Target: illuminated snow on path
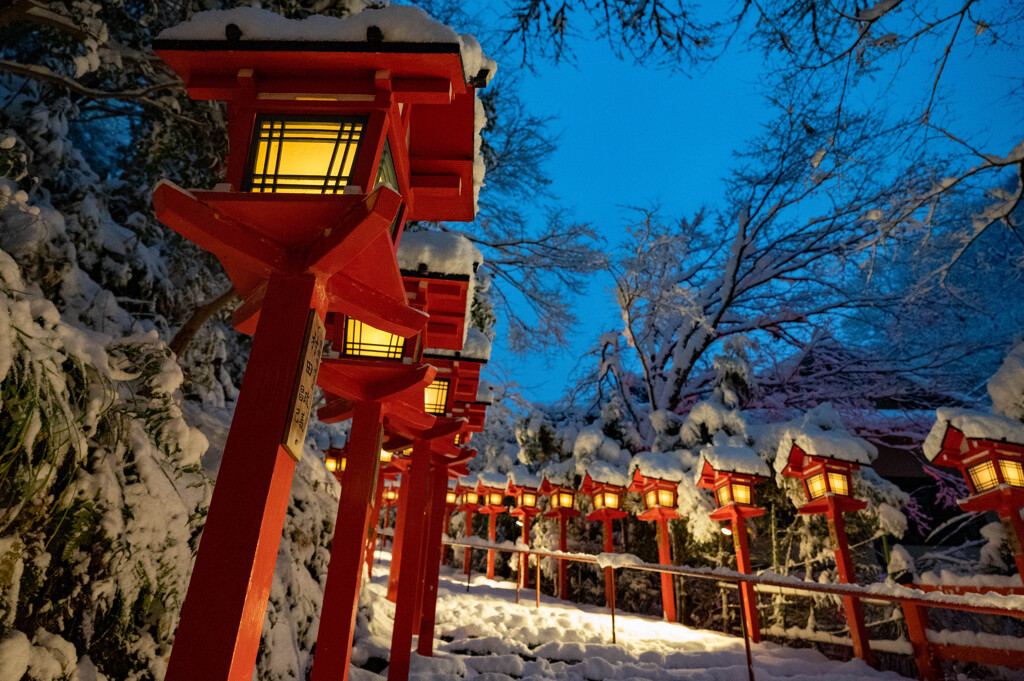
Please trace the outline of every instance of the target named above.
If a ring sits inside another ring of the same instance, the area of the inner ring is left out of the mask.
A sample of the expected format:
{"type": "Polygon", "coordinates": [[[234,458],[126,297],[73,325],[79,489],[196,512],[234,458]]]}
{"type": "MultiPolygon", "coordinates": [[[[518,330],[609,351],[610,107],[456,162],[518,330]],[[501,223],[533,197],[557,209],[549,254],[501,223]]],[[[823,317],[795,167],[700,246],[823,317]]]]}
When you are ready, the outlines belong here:
{"type": "MultiPolygon", "coordinates": [[[[515,604],[515,585],[510,582],[495,582],[475,574],[467,593],[465,576],[442,566],[437,609],[436,637],[433,659],[413,655],[411,679],[477,679],[481,681],[599,680],[700,681],[745,681],[748,677],[742,639],[635,616],[616,615],[617,646],[611,644],[611,619],[606,609],[564,603],[543,594],[539,610],[534,606],[535,590],[521,591],[521,604],[515,604]]],[[[765,643],[752,645],[756,681],[771,681],[776,679],[845,681],[905,678],[891,672],[877,672],[857,659],[845,663],[829,660],[816,651],[765,643]]],[[[368,631],[361,625],[360,639],[353,652],[353,662],[360,663],[370,657],[386,657],[395,606],[384,599],[390,554],[385,552],[373,571],[373,580],[368,589],[375,616],[368,631]]],[[[351,678],[355,681],[383,678],[368,671],[353,667],[351,678]]]]}

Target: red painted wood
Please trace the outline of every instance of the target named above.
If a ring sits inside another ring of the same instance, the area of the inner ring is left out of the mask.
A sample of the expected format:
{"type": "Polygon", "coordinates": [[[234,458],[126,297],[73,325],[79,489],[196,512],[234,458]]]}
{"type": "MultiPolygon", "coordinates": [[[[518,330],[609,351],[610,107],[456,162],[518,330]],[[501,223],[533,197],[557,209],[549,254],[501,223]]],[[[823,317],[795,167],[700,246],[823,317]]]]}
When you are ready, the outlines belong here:
{"type": "MultiPolygon", "coordinates": [[[[568,599],[568,576],[567,572],[568,566],[568,561],[563,558],[559,558],[559,573],[558,577],[559,585],[559,598],[564,601],[568,599]]],[[[559,514],[559,550],[563,552],[567,552],[567,515],[559,514]]]]}
{"type": "Polygon", "coordinates": [[[919,674],[920,681],[941,681],[943,677],[941,667],[933,654],[927,637],[928,621],[927,609],[920,605],[902,603],[902,609],[919,674]]]}
{"type": "MultiPolygon", "coordinates": [[[[748,636],[752,642],[760,642],[761,638],[757,597],[753,584],[744,582],[738,587],[743,591],[744,601],[744,615],[748,636]]],[[[732,523],[733,537],[737,560],[737,571],[746,574],[752,574],[745,520],[744,516],[738,516],[732,523]]]]}
{"type": "MultiPolygon", "coordinates": [[[[669,622],[675,622],[677,618],[673,579],[672,575],[667,573],[661,573],[661,585],[664,614],[665,619],[669,622]]],[[[670,565],[672,561],[667,518],[660,518],[657,523],[659,531],[658,540],[659,560],[662,565],[670,565]]]]}
{"type": "MultiPolygon", "coordinates": [[[[469,575],[471,570],[472,549],[470,547],[466,547],[464,553],[464,566],[463,571],[465,575],[469,575]]],[[[466,523],[464,535],[466,538],[472,536],[472,527],[474,512],[473,510],[466,510],[466,523]]]]}
{"type": "Polygon", "coordinates": [[[431,488],[431,515],[428,521],[427,534],[427,553],[424,565],[424,586],[421,604],[421,616],[417,652],[424,656],[432,656],[440,565],[440,559],[442,547],[442,532],[444,520],[448,515],[445,499],[447,492],[447,466],[435,466],[432,472],[431,488]]]}
{"type": "MultiPolygon", "coordinates": [[[[605,579],[606,603],[613,608],[615,587],[614,580],[614,573],[611,567],[604,569],[605,579]]],[[[604,528],[604,553],[614,553],[613,531],[612,518],[606,518],[603,520],[604,528]]]]}
{"type": "MultiPolygon", "coordinates": [[[[1021,518],[1020,507],[1013,507],[1000,509],[1000,515],[1005,518],[1008,518],[1017,538],[1016,545],[1023,548],[1015,553],[1014,558],[1020,579],[1024,582],[1024,519],[1021,518]]],[[[1012,540],[1009,545],[1013,546],[1012,540]]]]}
{"type": "MultiPolygon", "coordinates": [[[[379,473],[376,487],[374,495],[374,503],[370,518],[370,526],[368,529],[368,535],[365,544],[365,567],[368,574],[372,574],[373,557],[377,541],[377,529],[380,524],[381,515],[381,511],[383,504],[383,491],[384,487],[382,473],[379,473]]],[[[386,526],[388,520],[386,517],[384,525],[386,526]]],[[[387,511],[390,513],[390,506],[387,511]]]]}
{"type": "Polygon", "coordinates": [[[1024,657],[1019,650],[996,649],[953,644],[934,644],[930,645],[931,654],[938,659],[953,660],[963,662],[973,662],[978,664],[1019,668],[1024,668],[1024,657]]]}
{"type": "MultiPolygon", "coordinates": [[[[487,578],[492,580],[494,579],[495,563],[495,549],[489,549],[487,556],[487,578]]],[[[488,536],[492,543],[496,542],[496,527],[497,513],[489,513],[488,536]]]]}
{"type": "MultiPolygon", "coordinates": [[[[526,589],[530,587],[529,568],[529,557],[527,553],[521,553],[521,560],[520,570],[521,580],[521,584],[522,588],[526,589]]],[[[522,520],[522,542],[529,546],[530,538],[530,515],[523,515],[522,520]]]]}
{"type": "Polygon", "coordinates": [[[343,490],[339,505],[322,607],[311,681],[347,681],[368,529],[371,522],[376,523],[372,515],[373,493],[378,471],[378,446],[382,407],[378,402],[363,402],[356,405],[347,449],[348,457],[343,490]]]}
{"type": "Polygon", "coordinates": [[[200,678],[251,681],[287,507],[295,462],[280,444],[289,416],[289,403],[303,347],[308,310],[313,306],[323,318],[323,297],[314,277],[310,276],[277,276],[270,278],[263,316],[252,347],[181,616],[165,678],[169,681],[192,681],[200,678]]]}
{"type": "MultiPolygon", "coordinates": [[[[844,609],[851,636],[854,654],[865,661],[868,665],[873,665],[873,657],[869,642],[869,638],[865,625],[862,602],[859,597],[849,596],[843,596],[844,609]]],[[[829,520],[834,523],[838,546],[835,550],[838,574],[841,582],[847,584],[856,584],[856,579],[854,569],[850,555],[843,514],[839,512],[829,516],[829,520]]]]}
{"type": "Polygon", "coordinates": [[[414,443],[408,479],[403,481],[402,488],[407,490],[407,501],[404,512],[400,504],[396,526],[396,547],[400,538],[404,543],[401,565],[392,564],[392,574],[397,574],[397,595],[388,678],[392,681],[404,681],[408,678],[411,652],[411,642],[417,614],[417,593],[421,588],[420,565],[424,535],[425,513],[427,506],[430,458],[430,442],[423,439],[416,439],[414,443]]]}

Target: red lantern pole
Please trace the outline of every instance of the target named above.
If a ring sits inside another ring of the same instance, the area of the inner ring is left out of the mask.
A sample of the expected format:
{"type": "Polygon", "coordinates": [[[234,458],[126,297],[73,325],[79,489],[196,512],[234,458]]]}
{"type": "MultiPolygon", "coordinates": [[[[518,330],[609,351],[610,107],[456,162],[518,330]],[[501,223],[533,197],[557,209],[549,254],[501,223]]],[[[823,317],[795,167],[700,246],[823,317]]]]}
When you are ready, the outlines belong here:
{"type": "MultiPolygon", "coordinates": [[[[494,580],[495,562],[495,549],[488,549],[487,566],[487,579],[494,580]]],[[[494,513],[489,514],[488,535],[489,539],[492,543],[496,542],[496,528],[497,514],[494,513]]]]}
{"type": "MultiPolygon", "coordinates": [[[[850,555],[844,520],[842,512],[831,510],[826,514],[831,539],[833,544],[840,581],[846,584],[856,584],[854,568],[850,555]]],[[[864,620],[863,608],[860,598],[852,596],[842,596],[843,604],[852,640],[854,654],[873,667],[873,657],[864,620]]]]}
{"type": "MultiPolygon", "coordinates": [[[[529,557],[527,553],[521,553],[521,566],[520,568],[522,588],[526,589],[529,588],[529,557]]],[[[529,546],[530,534],[530,516],[524,514],[522,518],[522,542],[529,546]]]]}
{"type": "MultiPolygon", "coordinates": [[[[604,568],[605,577],[606,602],[610,607],[614,607],[614,600],[615,596],[614,591],[615,587],[614,580],[614,573],[611,567],[604,568]]],[[[604,530],[604,553],[614,553],[612,518],[606,518],[603,520],[604,530]]]]}
{"type": "MultiPolygon", "coordinates": [[[[731,525],[735,552],[737,560],[737,570],[744,574],[752,574],[745,520],[743,516],[737,514],[733,519],[731,525]]],[[[756,595],[753,584],[744,581],[739,587],[743,592],[743,613],[749,638],[754,642],[760,642],[761,638],[756,595]]]]}
{"type": "Polygon", "coordinates": [[[381,434],[382,405],[378,402],[356,403],[348,449],[348,463],[346,467],[345,490],[339,505],[317,639],[317,648],[310,681],[326,681],[336,679],[347,681],[359,594],[360,576],[366,552],[366,540],[370,523],[376,524],[376,517],[372,514],[373,490],[379,471],[378,451],[381,434]]]}
{"type": "Polygon", "coordinates": [[[1013,553],[1019,576],[1024,583],[1024,520],[1021,516],[1020,509],[1015,507],[1001,508],[999,514],[1005,529],[1009,547],[1013,553]]]}
{"type": "MultiPolygon", "coordinates": [[[[661,586],[665,619],[670,622],[675,622],[677,617],[672,574],[666,573],[661,573],[661,586]]],[[[671,556],[671,549],[668,528],[668,519],[662,516],[658,521],[659,534],[658,539],[659,560],[662,565],[670,565],[672,561],[671,556]]]]}
{"type": "Polygon", "coordinates": [[[435,465],[432,471],[431,512],[427,530],[427,551],[424,567],[423,590],[417,652],[424,656],[432,656],[438,586],[442,545],[441,536],[443,521],[449,517],[446,501],[448,476],[448,467],[444,465],[435,465]]]}
{"type": "Polygon", "coordinates": [[[252,677],[296,462],[282,444],[282,435],[293,416],[290,405],[297,371],[306,354],[305,337],[309,310],[314,310],[322,322],[327,308],[322,283],[311,275],[271,275],[262,309],[189,586],[166,675],[168,681],[191,681],[198,678],[249,681],[252,677]]]}
{"type": "Polygon", "coordinates": [[[376,488],[376,492],[374,500],[373,509],[370,516],[372,527],[368,529],[369,533],[365,543],[365,563],[367,574],[372,574],[373,556],[377,541],[377,529],[380,523],[380,515],[383,502],[383,484],[378,484],[376,488]]]}
{"type": "MultiPolygon", "coordinates": [[[[463,570],[465,575],[469,576],[471,569],[472,548],[467,546],[464,553],[464,566],[463,570]]],[[[470,510],[466,510],[466,524],[464,536],[468,538],[472,536],[472,526],[474,511],[470,510]]]]}
{"type": "MultiPolygon", "coordinates": [[[[568,561],[563,558],[559,558],[559,596],[562,601],[568,600],[568,576],[567,572],[568,566],[568,561]]],[[[567,552],[567,523],[568,517],[562,513],[559,517],[559,527],[560,531],[559,538],[559,550],[563,552],[567,552]]]]}

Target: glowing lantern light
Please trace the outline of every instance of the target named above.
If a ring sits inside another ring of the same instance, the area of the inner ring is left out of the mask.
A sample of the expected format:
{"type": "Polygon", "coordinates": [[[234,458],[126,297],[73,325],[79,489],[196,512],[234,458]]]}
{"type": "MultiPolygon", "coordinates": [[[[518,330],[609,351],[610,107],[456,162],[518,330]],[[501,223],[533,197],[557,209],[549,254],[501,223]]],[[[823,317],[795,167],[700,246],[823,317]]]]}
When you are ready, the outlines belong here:
{"type": "MultiPolygon", "coordinates": [[[[612,527],[612,520],[623,518],[628,514],[620,509],[622,494],[626,491],[624,486],[595,481],[588,472],[584,477],[580,487],[580,492],[590,496],[595,510],[586,516],[587,521],[601,521],[604,526],[604,553],[614,553],[614,545],[612,527]]],[[[613,608],[615,595],[614,584],[614,572],[609,566],[605,571],[606,603],[613,608]]]]}
{"type": "Polygon", "coordinates": [[[345,317],[343,340],[340,351],[340,355],[355,357],[369,357],[385,359],[402,359],[405,339],[400,336],[383,331],[350,317],[345,317]]]}
{"type": "MultiPolygon", "coordinates": [[[[658,545],[659,563],[666,565],[672,564],[671,548],[668,523],[670,519],[680,517],[676,509],[678,484],[682,476],[683,464],[676,453],[660,453],[642,452],[634,457],[631,466],[634,470],[631,484],[629,490],[640,494],[644,501],[645,510],[637,515],[639,520],[656,522],[658,529],[658,545]]],[[[672,575],[663,572],[661,576],[662,606],[665,619],[671,622],[676,621],[675,585],[672,575]]]]}
{"type": "Polygon", "coordinates": [[[449,379],[436,379],[424,390],[424,395],[425,411],[430,414],[440,415],[446,413],[446,409],[449,385],[449,379]]]}
{"type": "MultiPolygon", "coordinates": [[[[476,490],[487,503],[479,508],[480,513],[488,515],[488,537],[492,543],[497,541],[497,516],[509,510],[503,505],[505,481],[503,475],[487,473],[481,473],[476,490]]],[[[494,579],[495,561],[496,556],[494,549],[489,549],[487,556],[487,579],[494,579]]]]}
{"type": "MultiPolygon", "coordinates": [[[[574,508],[575,502],[575,489],[569,486],[552,483],[547,476],[543,476],[538,493],[548,497],[549,509],[544,515],[546,517],[559,519],[559,551],[567,551],[567,523],[569,518],[579,516],[580,512],[574,508]]],[[[559,598],[564,601],[568,599],[568,562],[562,558],[558,558],[558,582],[559,598]]]]}

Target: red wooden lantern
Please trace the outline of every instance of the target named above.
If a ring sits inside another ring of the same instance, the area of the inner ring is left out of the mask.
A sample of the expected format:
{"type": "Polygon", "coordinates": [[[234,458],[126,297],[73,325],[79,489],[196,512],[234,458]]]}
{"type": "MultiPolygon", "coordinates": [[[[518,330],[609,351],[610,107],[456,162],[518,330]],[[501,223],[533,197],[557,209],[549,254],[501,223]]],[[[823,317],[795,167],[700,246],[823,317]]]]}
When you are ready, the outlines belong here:
{"type": "MultiPolygon", "coordinates": [[[[769,478],[770,474],[767,464],[750,448],[740,445],[718,445],[703,447],[697,469],[697,486],[713,491],[717,507],[709,516],[713,520],[729,522],[729,532],[732,536],[737,560],[737,570],[745,574],[752,574],[746,525],[746,519],[764,515],[764,509],[754,505],[754,488],[757,480],[769,478]]],[[[761,640],[756,594],[752,584],[744,583],[739,586],[743,591],[744,616],[750,638],[756,642],[761,640]]]]}
{"type": "MultiPolygon", "coordinates": [[[[553,470],[549,470],[542,478],[540,493],[548,498],[548,511],[544,513],[544,517],[559,518],[559,550],[563,552],[567,551],[567,522],[570,517],[577,517],[581,512],[575,509],[575,500],[576,490],[570,484],[557,484],[550,482],[553,478],[565,483],[570,481],[565,471],[561,470],[562,466],[556,464],[553,470]]],[[[568,561],[560,558],[558,562],[559,568],[558,579],[560,600],[568,600],[568,561]]]]}
{"type": "MultiPolygon", "coordinates": [[[[775,466],[783,475],[800,479],[809,502],[797,510],[802,514],[825,514],[841,582],[851,584],[856,581],[842,514],[866,508],[866,503],[851,496],[853,488],[851,475],[863,465],[869,465],[877,453],[873,446],[844,432],[816,430],[810,431],[788,431],[782,439],[776,458],[775,466]]],[[[869,664],[873,662],[860,599],[844,595],[843,602],[855,654],[869,664]]]]}
{"type": "MultiPolygon", "coordinates": [[[[626,491],[626,485],[609,482],[598,482],[588,472],[584,477],[580,487],[580,492],[591,497],[594,510],[585,518],[589,521],[601,521],[604,525],[604,553],[614,553],[614,548],[612,520],[624,518],[627,513],[621,509],[623,497],[626,491]]],[[[609,566],[605,571],[606,601],[611,607],[614,603],[614,572],[609,566]]]]}
{"type": "MultiPolygon", "coordinates": [[[[496,530],[497,516],[509,510],[504,504],[505,488],[507,484],[506,475],[489,472],[479,473],[479,480],[476,491],[480,495],[481,505],[479,512],[489,516],[488,529],[488,537],[492,543],[496,541],[496,530]]],[[[487,563],[487,579],[494,579],[495,559],[495,549],[489,549],[487,563]]]]}
{"type": "MultiPolygon", "coordinates": [[[[538,506],[541,482],[541,478],[528,472],[525,467],[518,465],[509,470],[506,494],[515,498],[515,506],[510,512],[511,516],[519,518],[522,526],[522,544],[530,545],[530,524],[533,517],[542,511],[538,506]]],[[[520,583],[523,588],[529,588],[528,554],[522,553],[520,557],[520,583]]]]}
{"type": "MultiPolygon", "coordinates": [[[[676,452],[664,452],[660,453],[644,452],[635,456],[631,462],[631,466],[634,470],[629,491],[639,492],[644,502],[645,510],[636,516],[641,520],[658,522],[658,538],[659,560],[664,565],[672,565],[671,548],[668,529],[668,520],[680,517],[677,511],[677,488],[683,474],[683,463],[676,452]]],[[[666,620],[672,622],[676,621],[676,609],[673,580],[670,574],[662,573],[661,582],[664,615],[666,620]]]]}
{"type": "Polygon", "coordinates": [[[1004,527],[1010,549],[1014,556],[1019,574],[1024,581],[1024,523],[1020,511],[1024,504],[1024,424],[1002,416],[976,413],[964,410],[938,409],[938,419],[925,443],[924,454],[935,464],[958,468],[967,483],[970,495],[956,503],[965,511],[984,512],[995,511],[1004,527]]]}

